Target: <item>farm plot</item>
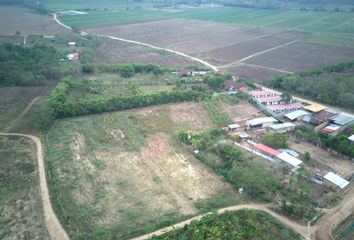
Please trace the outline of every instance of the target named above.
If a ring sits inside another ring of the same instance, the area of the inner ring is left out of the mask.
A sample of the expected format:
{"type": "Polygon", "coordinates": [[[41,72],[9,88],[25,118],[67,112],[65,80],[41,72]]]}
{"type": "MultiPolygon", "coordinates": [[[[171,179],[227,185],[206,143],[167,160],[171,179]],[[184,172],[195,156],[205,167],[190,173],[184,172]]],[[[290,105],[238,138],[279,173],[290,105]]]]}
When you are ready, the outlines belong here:
{"type": "Polygon", "coordinates": [[[229,114],[232,118],[234,122],[238,122],[248,120],[252,118],[260,117],[263,116],[263,113],[261,112],[256,108],[252,105],[246,102],[243,102],[243,103],[232,105],[225,103],[222,104],[222,109],[229,114]]]}
{"type": "MultiPolygon", "coordinates": [[[[331,45],[335,46],[344,47],[349,47],[354,48],[354,35],[337,33],[329,33],[325,32],[327,33],[322,33],[317,35],[311,36],[312,37],[306,39],[305,41],[308,42],[323,44],[331,45]]],[[[353,29],[353,34],[354,32],[354,27],[353,29]]]]}
{"type": "Polygon", "coordinates": [[[1,214],[0,221],[0,238],[12,240],[19,239],[50,239],[49,235],[46,228],[41,201],[40,194],[37,168],[37,164],[34,145],[31,141],[21,137],[8,137],[0,136],[0,210],[1,214]]]}
{"type": "Polygon", "coordinates": [[[200,163],[173,138],[178,130],[199,129],[202,125],[207,126],[210,122],[200,123],[206,118],[206,114],[196,114],[202,111],[199,103],[191,103],[184,113],[184,105],[166,105],[108,114],[96,115],[88,117],[70,119],[56,122],[47,136],[49,150],[48,154],[53,192],[56,194],[56,206],[64,224],[70,235],[91,239],[95,238],[106,239],[124,239],[150,231],[196,214],[200,213],[200,206],[211,204],[215,206],[227,205],[239,201],[231,186],[225,183],[200,163]],[[220,199],[219,194],[223,197],[222,201],[214,199],[220,199]],[[194,116],[188,117],[189,112],[194,116]],[[179,113],[176,117],[175,109],[179,113]]]}
{"type": "Polygon", "coordinates": [[[239,76],[243,76],[251,79],[255,81],[260,83],[275,75],[279,74],[279,72],[263,68],[256,66],[243,65],[239,66],[235,66],[227,68],[227,70],[239,76]]]}
{"type": "Polygon", "coordinates": [[[153,50],[152,49],[134,44],[126,43],[120,41],[110,40],[108,39],[103,41],[97,49],[94,58],[94,62],[99,64],[103,63],[112,64],[156,64],[165,67],[170,67],[175,68],[180,67],[184,67],[197,65],[197,63],[177,55],[163,51],[153,50]]]}
{"type": "Polygon", "coordinates": [[[227,64],[251,55],[258,52],[289,42],[305,37],[307,35],[306,33],[291,31],[281,33],[263,37],[248,41],[217,49],[212,51],[207,52],[203,54],[204,59],[212,63],[217,64],[227,64]]]}
{"type": "Polygon", "coordinates": [[[197,53],[204,52],[223,47],[247,41],[277,32],[278,30],[263,28],[253,28],[201,21],[177,19],[166,20],[142,23],[122,25],[118,26],[111,26],[92,28],[88,28],[87,31],[92,33],[110,35],[128,39],[152,44],[161,47],[171,48],[186,53],[197,53]]]}
{"type": "Polygon", "coordinates": [[[49,16],[40,15],[32,13],[27,10],[20,8],[10,7],[6,7],[0,6],[0,35],[14,35],[18,30],[21,35],[36,34],[47,34],[45,35],[63,34],[68,33],[68,30],[60,26],[49,16]]]}
{"type": "Polygon", "coordinates": [[[275,68],[288,71],[302,71],[320,67],[350,60],[354,57],[354,49],[350,48],[342,47],[338,47],[320,44],[308,43],[294,43],[294,44],[284,47],[279,48],[261,55],[257,56],[246,61],[247,63],[275,68]]]}
{"type": "MultiPolygon", "coordinates": [[[[26,108],[36,97],[45,96],[51,91],[52,87],[4,87],[0,88],[0,129],[3,130],[13,126],[10,125],[13,124],[15,120],[19,119],[17,118],[23,114],[23,118],[27,112],[25,112],[26,108]]],[[[28,109],[29,112],[32,109],[28,109]]]]}

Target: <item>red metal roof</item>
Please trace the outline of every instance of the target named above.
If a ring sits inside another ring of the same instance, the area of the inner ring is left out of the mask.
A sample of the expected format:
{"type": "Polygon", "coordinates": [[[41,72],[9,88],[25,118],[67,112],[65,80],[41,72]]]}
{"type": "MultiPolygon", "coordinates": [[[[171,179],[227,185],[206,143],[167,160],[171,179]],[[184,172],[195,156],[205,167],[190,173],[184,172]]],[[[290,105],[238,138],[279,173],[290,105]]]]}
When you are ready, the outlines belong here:
{"type": "Polygon", "coordinates": [[[274,93],[269,91],[255,91],[257,92],[252,92],[252,96],[256,96],[269,95],[274,95],[274,93]]]}
{"type": "Polygon", "coordinates": [[[269,147],[266,145],[259,143],[258,143],[254,145],[256,146],[255,147],[262,151],[271,155],[272,155],[276,156],[280,154],[280,152],[270,147],[269,147]]]}
{"type": "Polygon", "coordinates": [[[263,103],[264,102],[273,102],[280,101],[282,98],[278,96],[274,96],[276,97],[269,97],[261,98],[257,98],[257,102],[258,101],[263,103]]]}

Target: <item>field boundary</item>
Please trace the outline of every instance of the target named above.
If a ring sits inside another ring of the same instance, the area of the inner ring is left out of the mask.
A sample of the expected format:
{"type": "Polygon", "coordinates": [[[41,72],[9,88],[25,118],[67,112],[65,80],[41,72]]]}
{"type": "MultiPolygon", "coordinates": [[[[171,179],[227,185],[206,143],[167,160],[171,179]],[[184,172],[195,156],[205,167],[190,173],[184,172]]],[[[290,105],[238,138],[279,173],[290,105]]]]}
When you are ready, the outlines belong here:
{"type": "Polygon", "coordinates": [[[18,133],[1,133],[0,131],[0,136],[15,136],[29,138],[35,143],[36,147],[36,153],[38,165],[38,171],[40,187],[40,194],[42,202],[46,225],[47,229],[52,240],[70,240],[66,232],[63,228],[53,210],[50,200],[48,186],[46,181],[46,177],[44,165],[44,160],[41,140],[36,136],[18,133]]]}

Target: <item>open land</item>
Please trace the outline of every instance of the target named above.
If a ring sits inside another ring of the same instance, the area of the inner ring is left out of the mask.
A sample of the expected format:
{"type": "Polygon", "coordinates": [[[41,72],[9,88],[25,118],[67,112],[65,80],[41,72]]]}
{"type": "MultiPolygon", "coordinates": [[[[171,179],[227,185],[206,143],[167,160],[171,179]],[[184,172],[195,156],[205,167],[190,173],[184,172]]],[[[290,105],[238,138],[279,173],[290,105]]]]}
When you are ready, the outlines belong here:
{"type": "Polygon", "coordinates": [[[49,158],[53,180],[56,184],[54,191],[57,195],[57,210],[63,218],[66,227],[70,235],[74,236],[77,228],[85,236],[98,236],[104,228],[117,239],[125,239],[130,236],[148,232],[159,227],[186,217],[200,213],[198,206],[203,206],[219,196],[223,196],[223,204],[239,201],[231,186],[223,181],[200,163],[187,151],[180,147],[173,137],[179,129],[187,129],[196,130],[210,126],[211,122],[206,120],[208,115],[199,103],[188,103],[188,108],[186,104],[166,105],[135,110],[64,120],[56,122],[47,136],[49,147],[49,158]]]}
{"type": "Polygon", "coordinates": [[[37,165],[36,157],[33,142],[22,137],[10,137],[0,136],[0,174],[1,178],[0,189],[0,213],[1,211],[0,238],[4,239],[50,239],[46,227],[43,214],[42,202],[40,199],[37,165]]]}
{"type": "Polygon", "coordinates": [[[47,16],[35,14],[26,9],[14,7],[6,7],[2,6],[0,9],[0,35],[15,35],[16,31],[18,30],[22,36],[30,34],[43,34],[47,35],[64,34],[69,32],[64,28],[63,28],[53,21],[52,16],[47,16]]]}
{"type": "Polygon", "coordinates": [[[189,60],[182,57],[171,54],[164,51],[153,50],[139,45],[121,42],[109,39],[105,39],[97,48],[96,53],[94,57],[94,62],[98,63],[117,64],[156,64],[164,67],[181,68],[189,66],[193,66],[198,65],[193,61],[189,60]]]}

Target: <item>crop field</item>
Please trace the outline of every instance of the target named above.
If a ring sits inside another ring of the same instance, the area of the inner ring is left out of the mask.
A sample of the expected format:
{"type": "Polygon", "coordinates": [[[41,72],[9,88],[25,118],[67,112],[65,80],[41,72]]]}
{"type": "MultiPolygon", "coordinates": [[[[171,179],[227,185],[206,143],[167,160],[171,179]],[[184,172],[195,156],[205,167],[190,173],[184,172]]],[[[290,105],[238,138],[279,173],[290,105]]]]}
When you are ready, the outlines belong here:
{"type": "Polygon", "coordinates": [[[31,141],[21,137],[8,137],[0,136],[0,174],[1,178],[0,187],[0,210],[1,214],[0,223],[0,238],[13,240],[18,239],[50,239],[46,229],[41,202],[38,177],[36,156],[35,154],[34,145],[31,141]]]}
{"type": "Polygon", "coordinates": [[[8,7],[0,6],[0,35],[15,35],[16,31],[20,31],[20,35],[37,34],[42,34],[51,35],[68,33],[68,30],[60,26],[53,20],[51,16],[45,16],[32,13],[27,10],[22,8],[8,7]]]}
{"type": "Polygon", "coordinates": [[[263,66],[271,67],[284,70],[291,71],[301,71],[308,70],[320,67],[350,60],[354,57],[354,49],[345,47],[338,47],[320,44],[308,43],[295,43],[288,46],[282,47],[247,60],[246,63],[263,66]]]}
{"type": "Polygon", "coordinates": [[[105,39],[97,48],[93,61],[99,64],[105,63],[108,64],[154,64],[159,65],[163,67],[180,68],[199,65],[195,62],[168,52],[155,50],[145,47],[134,44],[108,39],[105,39]]]}
{"type": "Polygon", "coordinates": [[[72,119],[57,121],[47,135],[49,164],[51,180],[54,184],[52,191],[56,196],[56,209],[70,235],[88,238],[103,238],[126,239],[130,237],[151,231],[161,226],[166,225],[199,213],[213,206],[223,206],[236,203],[240,201],[231,186],[223,181],[192,156],[190,152],[181,147],[174,137],[178,130],[198,130],[212,126],[207,113],[200,103],[184,103],[180,104],[166,105],[72,119]]]}
{"type": "Polygon", "coordinates": [[[249,78],[257,82],[263,82],[263,81],[268,79],[280,73],[277,71],[262,68],[258,66],[245,65],[241,65],[239,66],[232,66],[227,68],[227,71],[231,72],[231,73],[249,78]]]}
{"type": "Polygon", "coordinates": [[[324,44],[342,47],[349,47],[354,48],[354,35],[349,34],[335,33],[329,33],[325,32],[327,33],[323,33],[316,35],[315,35],[307,39],[306,38],[306,42],[310,42],[315,43],[324,44]]]}

